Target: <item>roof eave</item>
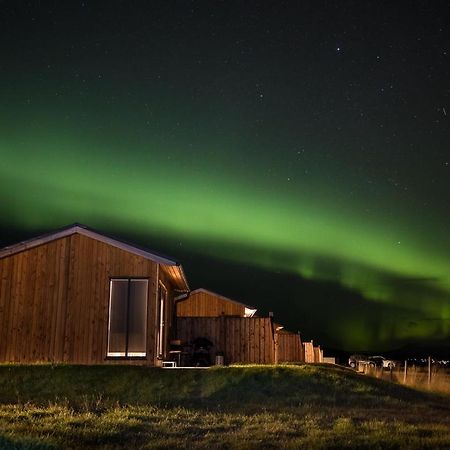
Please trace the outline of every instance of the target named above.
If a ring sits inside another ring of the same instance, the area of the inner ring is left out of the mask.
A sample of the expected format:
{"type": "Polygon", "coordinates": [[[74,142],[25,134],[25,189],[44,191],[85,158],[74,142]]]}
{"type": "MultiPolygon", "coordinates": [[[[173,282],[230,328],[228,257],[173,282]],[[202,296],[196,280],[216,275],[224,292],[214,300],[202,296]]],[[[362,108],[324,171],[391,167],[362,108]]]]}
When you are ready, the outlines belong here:
{"type": "Polygon", "coordinates": [[[258,309],[243,303],[214,292],[204,288],[198,288],[190,292],[193,294],[196,292],[204,292],[222,299],[239,305],[250,311],[254,311],[252,315],[256,314],[257,310],[258,309]]]}
{"type": "MultiPolygon", "coordinates": [[[[51,241],[66,237],[76,233],[92,238],[142,257],[149,259],[157,263],[169,266],[180,266],[178,262],[127,243],[95,231],[81,224],[74,224],[72,225],[48,234],[42,235],[4,248],[0,250],[0,258],[8,256],[33,248],[51,241]]],[[[184,273],[183,276],[185,280],[184,273]]]]}

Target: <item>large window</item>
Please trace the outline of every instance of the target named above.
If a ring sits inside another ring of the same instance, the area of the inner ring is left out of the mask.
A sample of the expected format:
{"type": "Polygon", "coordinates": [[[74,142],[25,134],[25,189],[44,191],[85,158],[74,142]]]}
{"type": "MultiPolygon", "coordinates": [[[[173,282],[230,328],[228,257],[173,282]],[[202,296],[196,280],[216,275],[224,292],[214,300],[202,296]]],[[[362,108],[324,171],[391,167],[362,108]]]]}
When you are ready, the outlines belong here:
{"type": "Polygon", "coordinates": [[[108,344],[107,357],[146,357],[147,315],[148,279],[143,279],[121,278],[119,279],[111,279],[110,286],[109,318],[108,331],[108,344]]]}

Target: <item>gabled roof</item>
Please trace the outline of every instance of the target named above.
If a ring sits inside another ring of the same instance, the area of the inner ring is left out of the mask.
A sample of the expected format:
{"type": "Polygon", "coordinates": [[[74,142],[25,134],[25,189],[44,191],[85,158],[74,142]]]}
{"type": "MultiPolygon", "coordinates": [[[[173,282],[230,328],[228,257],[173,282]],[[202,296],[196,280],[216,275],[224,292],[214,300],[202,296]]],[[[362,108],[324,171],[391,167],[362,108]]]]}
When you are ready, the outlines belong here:
{"type": "Polygon", "coordinates": [[[274,322],[273,325],[274,330],[281,334],[286,334],[297,335],[300,333],[287,330],[282,324],[274,322]]]}
{"type": "Polygon", "coordinates": [[[203,288],[199,288],[190,292],[190,295],[201,292],[217,297],[223,300],[231,302],[239,305],[245,308],[245,317],[250,317],[254,316],[257,311],[257,309],[247,305],[214,292],[203,288]]]}
{"type": "Polygon", "coordinates": [[[47,243],[65,237],[75,234],[80,234],[128,252],[145,258],[162,265],[171,267],[176,269],[184,287],[183,291],[189,291],[189,287],[184,272],[180,263],[170,258],[144,248],[104,234],[94,230],[82,224],[76,223],[47,234],[46,234],[0,249],[0,259],[47,243]]]}

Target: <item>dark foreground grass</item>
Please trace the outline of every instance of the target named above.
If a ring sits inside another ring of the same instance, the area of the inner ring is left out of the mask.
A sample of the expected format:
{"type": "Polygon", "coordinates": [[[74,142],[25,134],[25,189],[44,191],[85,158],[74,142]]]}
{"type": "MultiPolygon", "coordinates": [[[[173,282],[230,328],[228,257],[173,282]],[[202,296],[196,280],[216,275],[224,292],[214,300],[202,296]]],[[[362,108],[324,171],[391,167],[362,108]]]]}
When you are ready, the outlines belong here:
{"type": "Polygon", "coordinates": [[[363,448],[450,448],[450,402],[448,398],[428,394],[338,368],[309,365],[298,366],[221,368],[206,370],[168,370],[112,366],[6,366],[0,366],[0,448],[34,449],[67,448],[363,448]]]}

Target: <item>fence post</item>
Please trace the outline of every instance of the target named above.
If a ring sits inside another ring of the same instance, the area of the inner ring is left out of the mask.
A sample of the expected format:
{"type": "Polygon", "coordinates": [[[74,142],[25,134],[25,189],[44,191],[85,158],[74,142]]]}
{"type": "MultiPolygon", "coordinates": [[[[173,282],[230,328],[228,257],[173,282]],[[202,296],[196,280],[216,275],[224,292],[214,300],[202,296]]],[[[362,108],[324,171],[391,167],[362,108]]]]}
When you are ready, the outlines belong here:
{"type": "Polygon", "coordinates": [[[275,359],[274,363],[277,364],[279,363],[279,339],[278,332],[275,328],[274,337],[274,359],[275,359]]]}
{"type": "Polygon", "coordinates": [[[406,384],[407,378],[407,360],[405,360],[404,366],[404,370],[403,383],[406,384]]]}
{"type": "Polygon", "coordinates": [[[432,387],[431,386],[431,356],[429,356],[428,359],[428,388],[432,387]]]}

